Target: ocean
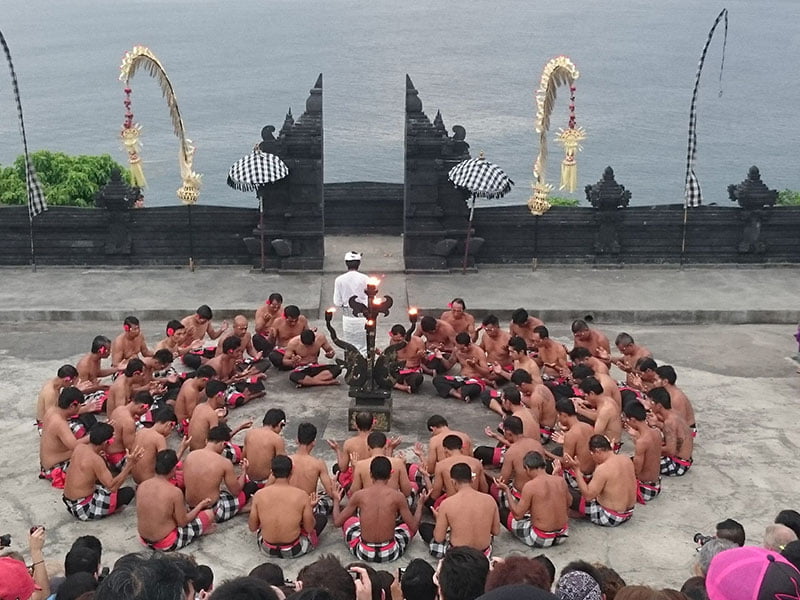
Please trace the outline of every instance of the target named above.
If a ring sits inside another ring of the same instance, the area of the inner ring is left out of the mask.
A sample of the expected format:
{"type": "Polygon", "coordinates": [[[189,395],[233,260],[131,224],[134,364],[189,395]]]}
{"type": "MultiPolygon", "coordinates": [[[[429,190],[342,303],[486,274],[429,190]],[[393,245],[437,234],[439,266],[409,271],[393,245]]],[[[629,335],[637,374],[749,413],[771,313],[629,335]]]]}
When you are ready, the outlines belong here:
{"type": "MultiPolygon", "coordinates": [[[[46,2],[42,0],[4,0],[0,26],[10,46],[18,76],[30,149],[52,149],[74,154],[110,154],[122,163],[127,159],[117,136],[124,114],[122,84],[117,80],[122,55],[134,45],[146,45],[159,57],[174,85],[187,132],[197,148],[194,169],[204,175],[200,203],[234,206],[256,206],[254,196],[229,189],[224,182],[230,165],[251,150],[265,124],[280,126],[289,107],[297,119],[319,72],[324,75],[325,181],[403,181],[404,75],[410,74],[431,120],[440,109],[447,127],[464,125],[473,156],[482,150],[517,182],[513,192],[495,203],[522,204],[529,198],[533,163],[537,154],[534,94],[545,62],[561,53],[570,57],[582,73],[577,83],[577,118],[588,134],[578,158],[580,189],[572,196],[585,203],[582,187],[599,179],[605,166],[612,165],[619,181],[632,191],[632,205],[683,202],[689,108],[699,55],[715,17],[724,6],[730,10],[730,25],[721,84],[722,26],[718,30],[705,63],[699,95],[697,174],[707,203],[728,204],[726,185],[740,182],[755,163],[769,187],[799,189],[798,161],[800,80],[788,68],[800,59],[800,4],[797,0],[659,1],[470,0],[466,2],[361,0],[155,0],[46,2]]],[[[160,90],[145,71],[140,71],[132,81],[134,119],[141,124],[147,205],[174,205],[180,181],[177,160],[178,146],[160,90]]],[[[22,150],[7,69],[0,76],[0,165],[11,162],[22,150]]],[[[567,97],[562,88],[552,120],[551,137],[568,122],[567,97]]],[[[557,184],[561,148],[551,142],[548,180],[557,184]]]]}

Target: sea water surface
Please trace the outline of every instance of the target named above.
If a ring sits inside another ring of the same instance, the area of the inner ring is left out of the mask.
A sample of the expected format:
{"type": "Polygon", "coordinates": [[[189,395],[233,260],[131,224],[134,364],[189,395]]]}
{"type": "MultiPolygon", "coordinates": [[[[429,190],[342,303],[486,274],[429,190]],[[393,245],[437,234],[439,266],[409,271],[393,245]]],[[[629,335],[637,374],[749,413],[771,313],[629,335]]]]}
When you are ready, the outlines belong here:
{"type": "MultiPolygon", "coordinates": [[[[253,147],[264,124],[280,126],[289,107],[297,119],[318,74],[324,73],[325,181],[403,181],[404,75],[410,74],[431,120],[440,108],[446,126],[464,125],[473,156],[482,150],[513,177],[517,187],[499,203],[518,204],[528,200],[536,151],[534,92],[546,61],[559,54],[569,55],[582,73],[577,83],[577,118],[588,134],[578,159],[580,189],[573,196],[585,203],[582,187],[599,179],[605,166],[614,166],[618,181],[633,191],[632,204],[677,203],[683,200],[689,108],[698,59],[712,23],[723,6],[730,10],[730,24],[721,85],[722,25],[708,53],[699,95],[697,173],[707,202],[728,203],[726,184],[741,182],[751,164],[759,165],[765,182],[773,188],[800,188],[798,162],[800,78],[795,73],[800,55],[799,0],[728,0],[724,3],[694,0],[468,0],[464,2],[437,0],[165,0],[89,1],[3,0],[0,27],[9,43],[19,80],[30,148],[77,153],[108,153],[123,163],[127,158],[117,137],[124,114],[122,84],[117,80],[122,54],[136,44],[149,46],[161,60],[174,85],[189,138],[196,144],[195,170],[204,175],[200,203],[254,207],[254,196],[229,189],[224,182],[230,165],[253,147]]],[[[142,130],[148,205],[173,205],[180,182],[177,160],[178,145],[157,83],[143,70],[133,80],[133,110],[142,130]]],[[[8,164],[22,151],[7,69],[0,70],[0,163],[8,164]]],[[[567,123],[567,100],[562,89],[553,117],[551,137],[567,123]]],[[[561,149],[551,142],[548,180],[557,183],[561,149]]]]}

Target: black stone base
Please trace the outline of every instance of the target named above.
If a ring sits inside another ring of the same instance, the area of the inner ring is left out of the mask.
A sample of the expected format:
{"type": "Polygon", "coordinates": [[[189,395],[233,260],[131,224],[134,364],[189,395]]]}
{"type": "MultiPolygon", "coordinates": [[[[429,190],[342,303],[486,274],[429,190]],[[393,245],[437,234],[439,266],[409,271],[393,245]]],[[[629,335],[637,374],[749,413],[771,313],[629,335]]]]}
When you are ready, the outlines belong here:
{"type": "Polygon", "coordinates": [[[391,430],[392,422],[392,400],[390,391],[383,391],[379,390],[374,392],[352,391],[350,393],[352,399],[348,408],[348,431],[357,431],[354,419],[355,414],[359,412],[370,412],[374,418],[374,423],[373,430],[385,432],[391,430]]]}

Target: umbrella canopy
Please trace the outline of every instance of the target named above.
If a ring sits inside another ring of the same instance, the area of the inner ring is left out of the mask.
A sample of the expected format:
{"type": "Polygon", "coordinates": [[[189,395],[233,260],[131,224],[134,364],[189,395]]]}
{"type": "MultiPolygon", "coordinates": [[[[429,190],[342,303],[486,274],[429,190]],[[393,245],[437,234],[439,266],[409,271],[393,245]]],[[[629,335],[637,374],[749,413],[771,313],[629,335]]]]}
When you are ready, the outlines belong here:
{"type": "Polygon", "coordinates": [[[230,187],[242,191],[257,191],[259,187],[282,179],[288,175],[289,170],[285,163],[276,155],[262,152],[257,149],[250,154],[242,158],[232,165],[228,174],[227,183],[230,187]]]}
{"type": "Polygon", "coordinates": [[[501,198],[510,191],[514,183],[500,167],[486,160],[482,152],[479,157],[461,162],[450,170],[448,176],[450,180],[455,186],[463,188],[469,191],[473,197],[494,198],[501,198]]]}

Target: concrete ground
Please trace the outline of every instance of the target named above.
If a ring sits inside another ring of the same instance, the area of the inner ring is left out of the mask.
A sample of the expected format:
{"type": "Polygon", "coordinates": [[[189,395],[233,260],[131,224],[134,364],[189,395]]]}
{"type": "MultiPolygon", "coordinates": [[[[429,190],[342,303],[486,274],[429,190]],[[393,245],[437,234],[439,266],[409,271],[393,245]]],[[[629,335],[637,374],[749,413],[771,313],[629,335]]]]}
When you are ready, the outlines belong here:
{"type": "MultiPolygon", "coordinates": [[[[365,267],[379,256],[386,279],[381,290],[394,296],[397,307],[380,325],[379,342],[393,322],[402,322],[407,303],[440,310],[454,295],[463,296],[478,317],[492,310],[507,318],[508,310],[522,305],[544,316],[554,337],[567,342],[569,320],[589,313],[610,338],[623,329],[652,350],[659,364],[672,364],[695,406],[699,429],[693,469],[684,477],[665,480],[663,495],[648,506],[638,506],[632,521],[613,531],[573,520],[569,541],[545,552],[559,569],[574,558],[601,561],[617,569],[628,582],[678,587],[688,576],[695,554],[692,534],[713,532],[714,523],[731,516],[745,525],[749,543],[759,544],[765,527],[782,508],[798,508],[797,466],[800,375],[795,374],[793,334],[797,320],[798,277],[793,269],[676,270],[503,270],[444,276],[403,275],[397,261],[398,241],[380,238],[371,240],[332,239],[327,252],[333,258],[324,275],[266,275],[235,268],[190,272],[179,270],[79,270],[75,269],[3,270],[0,294],[0,402],[6,407],[2,419],[7,434],[0,442],[0,533],[12,533],[14,549],[25,549],[27,529],[35,523],[47,526],[46,554],[54,573],[75,536],[92,533],[103,541],[107,566],[124,553],[140,550],[133,508],[99,522],[78,523],[64,510],[59,491],[37,479],[38,438],[32,423],[37,389],[62,364],[76,361],[98,333],[115,336],[125,313],[139,314],[149,342],[159,339],[165,319],[186,314],[205,301],[224,315],[252,309],[272,291],[281,291],[288,302],[298,303],[313,319],[330,301],[333,274],[338,270],[338,257],[351,248],[368,252],[365,267]]],[[[268,407],[280,406],[289,414],[288,439],[302,420],[315,422],[323,438],[346,438],[346,387],[295,390],[284,375],[270,370],[266,397],[231,413],[232,425],[251,417],[259,422],[268,407]]],[[[498,419],[478,404],[463,405],[436,397],[428,381],[418,396],[395,394],[394,433],[404,438],[399,450],[412,459],[412,443],[427,440],[425,421],[433,413],[447,414],[453,427],[466,431],[480,444],[486,424],[495,426],[498,419]]],[[[211,565],[219,580],[245,573],[264,560],[247,528],[246,517],[236,517],[188,548],[200,562],[211,565]]],[[[307,558],[280,562],[288,576],[326,551],[350,562],[340,531],[328,527],[318,550],[307,558]]],[[[495,541],[495,555],[536,554],[504,531],[495,541]]],[[[413,557],[428,557],[424,543],[415,537],[405,557],[387,568],[403,566],[413,557]]],[[[335,456],[323,442],[316,452],[331,465],[335,456]]]]}

